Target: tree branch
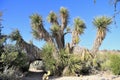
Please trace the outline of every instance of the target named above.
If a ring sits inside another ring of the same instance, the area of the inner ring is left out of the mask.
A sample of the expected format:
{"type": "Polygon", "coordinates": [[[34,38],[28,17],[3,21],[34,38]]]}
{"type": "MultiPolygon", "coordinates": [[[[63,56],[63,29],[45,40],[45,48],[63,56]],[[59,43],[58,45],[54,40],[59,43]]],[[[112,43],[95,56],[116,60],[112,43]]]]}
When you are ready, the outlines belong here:
{"type": "Polygon", "coordinates": [[[72,33],[72,31],[68,31],[63,34],[64,36],[69,33],[72,33]]]}

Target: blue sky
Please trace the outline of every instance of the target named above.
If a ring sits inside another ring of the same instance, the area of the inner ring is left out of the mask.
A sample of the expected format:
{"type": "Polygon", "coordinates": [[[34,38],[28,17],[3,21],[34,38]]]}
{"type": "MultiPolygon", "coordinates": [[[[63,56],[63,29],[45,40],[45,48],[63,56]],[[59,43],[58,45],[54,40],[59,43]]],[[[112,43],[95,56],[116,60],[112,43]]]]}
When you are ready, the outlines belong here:
{"type": "MultiPolygon", "coordinates": [[[[38,46],[38,47],[42,47],[44,43],[43,41],[36,41],[33,37],[31,33],[31,29],[30,20],[29,16],[33,14],[33,13],[37,13],[41,15],[42,16],[44,21],[44,25],[47,30],[49,30],[50,26],[51,25],[47,22],[46,18],[51,10],[55,12],[59,15],[59,11],[60,7],[66,7],[68,10],[70,15],[69,20],[69,24],[67,25],[73,27],[73,19],[79,16],[79,17],[85,21],[87,29],[86,29],[84,34],[80,37],[80,41],[81,40],[79,45],[82,46],[86,47],[90,49],[91,49],[92,46],[96,36],[96,31],[92,23],[94,17],[104,15],[112,16],[113,14],[114,9],[112,5],[112,4],[109,3],[110,0],[97,0],[97,3],[95,4],[94,5],[93,0],[0,0],[0,11],[3,11],[3,17],[1,17],[5,20],[2,23],[4,27],[2,33],[6,34],[10,34],[13,30],[18,29],[19,29],[22,36],[25,40],[25,41],[30,42],[28,41],[33,40],[34,44],[38,46]]],[[[111,50],[116,49],[114,50],[120,49],[120,36],[119,38],[120,30],[120,16],[117,16],[116,21],[117,19],[117,28],[113,23],[110,27],[110,32],[108,32],[106,37],[101,46],[100,49],[106,49],[111,50]]],[[[70,42],[71,41],[71,37],[70,34],[66,36],[66,42],[70,42]]],[[[117,7],[118,9],[120,6],[119,4],[117,7]]]]}

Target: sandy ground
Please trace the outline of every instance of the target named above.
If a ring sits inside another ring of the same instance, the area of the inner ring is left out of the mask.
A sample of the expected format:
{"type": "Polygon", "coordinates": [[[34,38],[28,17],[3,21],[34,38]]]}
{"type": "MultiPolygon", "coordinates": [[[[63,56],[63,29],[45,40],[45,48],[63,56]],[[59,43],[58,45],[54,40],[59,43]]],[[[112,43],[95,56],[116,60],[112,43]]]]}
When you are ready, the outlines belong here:
{"type": "MultiPolygon", "coordinates": [[[[51,75],[49,80],[120,80],[120,76],[113,75],[111,74],[104,73],[100,73],[95,75],[82,76],[78,77],[72,76],[67,77],[67,76],[62,77],[58,77],[56,78],[52,76],[51,75]]],[[[24,80],[42,80],[42,77],[44,73],[42,71],[38,72],[40,71],[32,72],[30,71],[26,76],[21,79],[24,80]]]]}

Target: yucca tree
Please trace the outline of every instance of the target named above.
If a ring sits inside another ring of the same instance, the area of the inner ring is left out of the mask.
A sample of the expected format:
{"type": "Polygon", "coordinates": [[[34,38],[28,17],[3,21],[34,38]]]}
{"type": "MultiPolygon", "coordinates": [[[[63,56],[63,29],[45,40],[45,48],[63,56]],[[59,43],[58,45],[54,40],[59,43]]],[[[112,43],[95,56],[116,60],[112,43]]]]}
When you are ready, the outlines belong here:
{"type": "Polygon", "coordinates": [[[82,20],[78,17],[79,18],[75,18],[74,21],[74,29],[72,33],[72,46],[73,46],[79,43],[80,40],[79,35],[80,35],[84,33],[84,29],[86,28],[84,21],[82,20]]]}
{"type": "Polygon", "coordinates": [[[17,30],[16,30],[12,32],[9,37],[12,41],[16,41],[16,45],[18,45],[21,49],[27,53],[27,56],[30,62],[31,62],[37,59],[41,59],[41,50],[39,48],[32,44],[30,44],[25,41],[24,40],[20,34],[21,33],[17,30]]]}
{"type": "Polygon", "coordinates": [[[69,29],[68,27],[69,13],[67,9],[63,7],[61,7],[60,10],[60,17],[58,17],[56,13],[52,11],[51,10],[47,18],[48,22],[51,23],[51,28],[50,26],[51,33],[47,32],[47,30],[45,30],[45,26],[43,25],[43,21],[40,15],[36,14],[34,14],[30,17],[31,19],[32,28],[33,34],[34,35],[36,39],[43,39],[48,42],[49,40],[56,45],[59,50],[62,49],[66,48],[65,47],[65,39],[64,39],[66,34],[68,33],[72,33],[74,39],[72,40],[72,44],[75,44],[79,42],[79,35],[80,35],[85,31],[83,30],[87,27],[85,27],[85,23],[79,18],[76,18],[74,22],[74,30],[71,31],[70,27],[69,29]],[[74,40],[78,40],[78,42],[76,41],[74,40]]]}
{"type": "Polygon", "coordinates": [[[110,17],[105,16],[102,16],[94,18],[93,23],[96,29],[97,29],[97,33],[96,38],[94,44],[92,48],[92,53],[94,54],[98,52],[96,51],[98,51],[100,46],[101,46],[103,40],[105,39],[107,31],[109,31],[109,26],[112,22],[112,18],[110,17]]]}
{"type": "Polygon", "coordinates": [[[52,34],[47,32],[47,30],[45,30],[43,23],[42,17],[41,16],[37,14],[32,14],[34,15],[30,16],[32,27],[33,35],[34,35],[36,39],[43,39],[47,42],[49,42],[56,43],[58,49],[63,49],[65,47],[65,43],[64,40],[65,42],[64,37],[65,33],[64,30],[66,29],[68,22],[68,12],[66,8],[61,7],[60,10],[60,23],[58,20],[58,16],[52,11],[50,12],[47,18],[48,22],[51,23],[51,27],[50,29],[52,33],[52,34]],[[55,39],[55,42],[54,41],[55,39]]]}
{"type": "Polygon", "coordinates": [[[32,29],[33,36],[37,39],[44,39],[45,41],[52,42],[53,41],[51,37],[47,31],[45,29],[43,24],[42,17],[41,16],[37,14],[34,14],[30,16],[32,29]]]}

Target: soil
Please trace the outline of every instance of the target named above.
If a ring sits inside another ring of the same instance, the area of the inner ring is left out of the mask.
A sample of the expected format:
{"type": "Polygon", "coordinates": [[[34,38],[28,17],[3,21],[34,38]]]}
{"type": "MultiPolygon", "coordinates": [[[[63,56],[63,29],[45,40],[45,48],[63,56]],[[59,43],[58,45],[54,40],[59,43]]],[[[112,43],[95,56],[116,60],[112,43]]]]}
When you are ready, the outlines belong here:
{"type": "MultiPolygon", "coordinates": [[[[56,77],[51,76],[50,75],[49,80],[120,80],[120,76],[109,74],[111,73],[101,72],[99,74],[93,75],[82,76],[82,74],[80,77],[72,76],[56,77]]],[[[42,80],[42,77],[44,73],[42,71],[38,72],[40,71],[33,71],[35,72],[31,71],[27,73],[25,77],[22,78],[22,80],[42,80]]]]}

